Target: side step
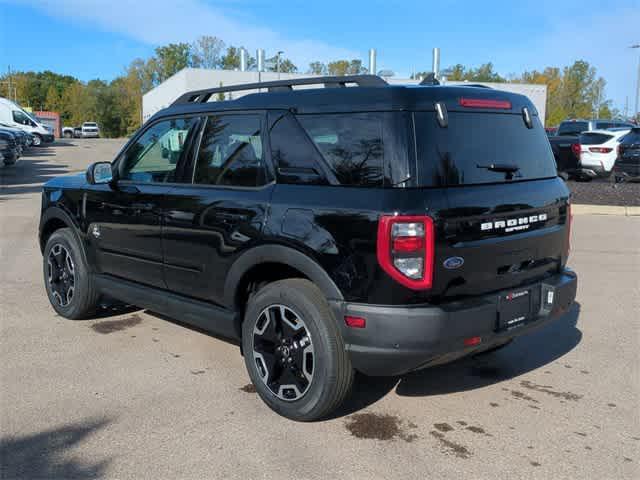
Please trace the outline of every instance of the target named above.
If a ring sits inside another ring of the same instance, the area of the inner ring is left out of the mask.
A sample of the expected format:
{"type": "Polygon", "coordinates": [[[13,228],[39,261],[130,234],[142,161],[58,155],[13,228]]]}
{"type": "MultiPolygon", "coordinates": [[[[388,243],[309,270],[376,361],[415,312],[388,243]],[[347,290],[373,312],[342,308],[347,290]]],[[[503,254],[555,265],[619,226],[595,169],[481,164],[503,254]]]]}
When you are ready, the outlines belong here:
{"type": "Polygon", "coordinates": [[[235,340],[240,340],[241,336],[240,323],[237,313],[209,303],[189,298],[157,288],[142,285],[105,274],[94,274],[96,284],[101,292],[120,301],[166,315],[179,321],[195,326],[213,334],[235,340]]]}

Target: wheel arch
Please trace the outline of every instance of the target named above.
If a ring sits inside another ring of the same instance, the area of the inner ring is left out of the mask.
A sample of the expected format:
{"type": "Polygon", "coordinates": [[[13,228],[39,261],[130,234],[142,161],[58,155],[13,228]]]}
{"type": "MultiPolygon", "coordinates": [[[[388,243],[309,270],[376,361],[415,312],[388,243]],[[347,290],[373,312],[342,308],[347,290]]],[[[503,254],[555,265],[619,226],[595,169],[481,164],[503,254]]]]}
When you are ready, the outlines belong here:
{"type": "Polygon", "coordinates": [[[40,222],[39,235],[39,241],[41,252],[43,252],[49,237],[57,230],[61,228],[71,228],[74,234],[81,245],[80,239],[77,232],[77,225],[69,214],[60,208],[52,206],[43,212],[40,222]]]}
{"type": "Polygon", "coordinates": [[[315,284],[322,292],[328,300],[343,300],[342,294],[336,285],[326,272],[315,260],[295,249],[281,245],[262,245],[248,250],[233,263],[225,281],[224,294],[225,305],[236,310],[243,305],[242,296],[246,286],[251,282],[252,277],[262,270],[277,266],[286,270],[275,275],[275,279],[290,278],[306,278],[315,284]]]}

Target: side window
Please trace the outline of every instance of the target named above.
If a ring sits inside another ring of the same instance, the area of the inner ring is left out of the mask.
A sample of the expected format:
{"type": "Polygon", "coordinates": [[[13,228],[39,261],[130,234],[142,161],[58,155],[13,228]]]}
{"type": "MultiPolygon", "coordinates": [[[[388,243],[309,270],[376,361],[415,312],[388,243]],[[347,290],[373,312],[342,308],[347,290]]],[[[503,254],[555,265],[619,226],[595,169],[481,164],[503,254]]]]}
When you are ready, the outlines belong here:
{"type": "Polygon", "coordinates": [[[214,115],[208,117],[203,134],[194,173],[194,183],[199,184],[256,187],[266,183],[261,136],[261,120],[259,115],[214,115]]]}
{"type": "Polygon", "coordinates": [[[301,115],[297,117],[300,123],[317,147],[340,184],[350,186],[381,186],[383,182],[383,114],[367,113],[365,114],[325,114],[301,115]]]}
{"type": "MultiPolygon", "coordinates": [[[[276,166],[278,175],[278,182],[292,184],[327,184],[326,171],[322,164],[323,161],[318,151],[294,117],[290,113],[277,115],[270,129],[270,143],[272,158],[276,166]]],[[[270,112],[270,122],[272,115],[270,112]]]]}
{"type": "Polygon", "coordinates": [[[196,117],[190,118],[178,118],[159,122],[148,129],[127,149],[119,164],[119,179],[133,181],[141,183],[162,182],[171,182],[175,180],[175,171],[189,138],[194,135],[200,120],[196,117]]]}
{"type": "Polygon", "coordinates": [[[13,110],[12,113],[14,122],[24,125],[27,125],[34,126],[32,121],[29,118],[24,112],[17,110],[13,110]]]}

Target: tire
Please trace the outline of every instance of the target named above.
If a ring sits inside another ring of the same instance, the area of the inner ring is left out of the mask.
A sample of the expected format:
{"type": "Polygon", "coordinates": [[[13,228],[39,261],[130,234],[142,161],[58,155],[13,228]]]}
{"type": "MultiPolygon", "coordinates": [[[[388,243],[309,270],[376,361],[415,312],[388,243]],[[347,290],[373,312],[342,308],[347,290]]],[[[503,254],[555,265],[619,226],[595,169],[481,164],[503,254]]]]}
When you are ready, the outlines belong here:
{"type": "Polygon", "coordinates": [[[80,319],[89,317],[97,309],[100,296],[88,267],[80,245],[70,228],[62,228],[54,232],[48,240],[45,246],[43,258],[43,272],[45,289],[51,305],[58,314],[69,319],[80,319]],[[66,256],[70,256],[71,264],[67,263],[66,256]]]}
{"type": "Polygon", "coordinates": [[[42,144],[42,139],[40,135],[38,134],[34,134],[33,145],[36,146],[41,146],[42,144]]]}
{"type": "Polygon", "coordinates": [[[5,156],[3,156],[3,161],[4,165],[8,166],[13,165],[17,162],[18,157],[16,153],[13,153],[13,155],[9,157],[5,156]]]}
{"type": "Polygon", "coordinates": [[[349,395],[353,384],[354,372],[336,321],[321,291],[310,281],[302,279],[287,279],[268,284],[249,299],[242,328],[242,344],[247,371],[262,400],[277,413],[287,418],[298,421],[312,421],[324,418],[337,408],[349,395]],[[270,377],[279,371],[285,372],[274,382],[270,381],[270,377]],[[297,334],[291,346],[287,331],[297,334]],[[291,322],[295,322],[296,328],[291,328],[291,322]],[[287,316],[286,324],[281,320],[287,316]],[[295,360],[288,365],[291,357],[295,360]],[[267,351],[275,352],[271,356],[267,351]],[[270,337],[276,340],[271,343],[270,337]]]}

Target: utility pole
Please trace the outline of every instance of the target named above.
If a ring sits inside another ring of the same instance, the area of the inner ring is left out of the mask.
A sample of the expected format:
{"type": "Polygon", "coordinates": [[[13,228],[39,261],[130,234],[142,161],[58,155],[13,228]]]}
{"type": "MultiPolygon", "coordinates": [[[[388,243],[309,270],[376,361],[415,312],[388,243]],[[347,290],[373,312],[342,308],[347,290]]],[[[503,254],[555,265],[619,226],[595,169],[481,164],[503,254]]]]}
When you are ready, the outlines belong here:
{"type": "Polygon", "coordinates": [[[277,77],[279,81],[280,79],[280,59],[281,55],[285,52],[281,51],[278,51],[276,55],[276,65],[277,77]]]}
{"type": "MultiPolygon", "coordinates": [[[[636,117],[640,116],[640,54],[638,57],[638,70],[637,77],[636,92],[635,109],[635,113],[636,117]]],[[[635,49],[640,49],[640,44],[634,44],[636,45],[631,45],[630,48],[635,49]]]]}

